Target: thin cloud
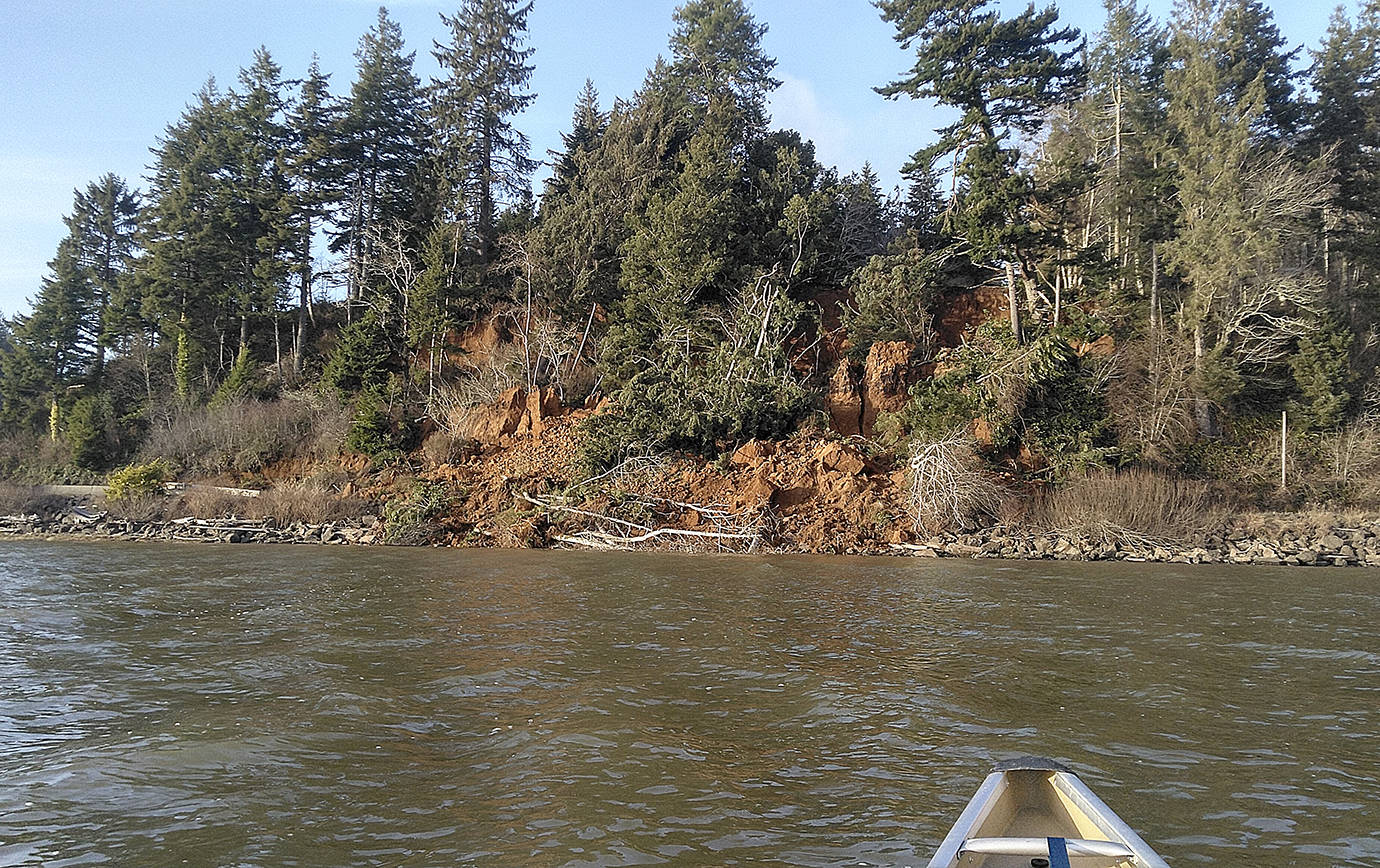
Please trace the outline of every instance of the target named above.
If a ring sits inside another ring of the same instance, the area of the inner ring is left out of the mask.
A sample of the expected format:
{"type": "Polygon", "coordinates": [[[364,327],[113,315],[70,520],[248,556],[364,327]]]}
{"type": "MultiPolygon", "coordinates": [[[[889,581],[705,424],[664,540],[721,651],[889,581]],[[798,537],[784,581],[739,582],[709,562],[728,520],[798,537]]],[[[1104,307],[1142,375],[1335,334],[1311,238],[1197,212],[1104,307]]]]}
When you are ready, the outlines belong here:
{"type": "Polygon", "coordinates": [[[851,144],[853,133],[851,124],[840,114],[821,104],[815,89],[808,80],[781,73],[782,84],[771,96],[769,105],[774,125],[783,129],[793,129],[815,144],[817,158],[823,165],[836,165],[850,169],[855,156],[851,144]]]}

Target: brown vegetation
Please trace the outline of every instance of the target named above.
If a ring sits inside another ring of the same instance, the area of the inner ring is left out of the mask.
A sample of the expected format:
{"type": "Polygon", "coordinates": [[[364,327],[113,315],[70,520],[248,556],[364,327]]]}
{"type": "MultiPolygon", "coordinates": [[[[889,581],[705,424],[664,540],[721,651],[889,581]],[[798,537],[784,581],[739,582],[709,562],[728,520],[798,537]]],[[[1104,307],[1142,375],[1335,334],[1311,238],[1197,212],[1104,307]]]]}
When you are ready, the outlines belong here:
{"type": "Polygon", "coordinates": [[[1099,471],[1071,481],[1042,497],[1035,514],[1036,521],[1061,534],[1086,537],[1102,543],[1182,542],[1196,534],[1215,529],[1221,522],[1222,516],[1205,484],[1151,470],[1134,469],[1120,472],[1099,471]]]}

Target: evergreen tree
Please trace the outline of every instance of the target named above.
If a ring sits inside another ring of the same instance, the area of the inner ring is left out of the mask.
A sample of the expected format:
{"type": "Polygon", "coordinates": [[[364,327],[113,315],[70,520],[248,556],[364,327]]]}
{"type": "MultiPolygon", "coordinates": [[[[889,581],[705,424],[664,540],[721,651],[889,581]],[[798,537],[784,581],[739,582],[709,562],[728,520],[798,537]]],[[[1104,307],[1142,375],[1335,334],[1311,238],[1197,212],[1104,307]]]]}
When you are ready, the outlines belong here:
{"type": "Polygon", "coordinates": [[[234,209],[227,193],[225,178],[231,171],[231,103],[210,80],[176,123],[170,125],[155,149],[148,202],[141,219],[141,243],[147,254],[138,262],[137,274],[141,316],[155,327],[171,350],[170,367],[179,397],[189,398],[197,394],[196,372],[202,365],[206,350],[228,325],[223,319],[235,281],[233,255],[225,240],[234,236],[234,209]]]}
{"type": "Polygon", "coordinates": [[[715,98],[731,97],[743,114],[747,129],[761,132],[767,125],[767,96],[781,84],[771,75],[777,62],[763,51],[761,41],[767,30],[767,25],[757,23],[742,0],[690,0],[674,10],[674,28],[670,41],[672,63],[668,71],[668,84],[682,92],[701,116],[715,98]]]}
{"type": "Polygon", "coordinates": [[[529,138],[513,126],[511,121],[537,98],[525,90],[534,68],[528,63],[534,50],[526,47],[527,18],[533,3],[514,0],[463,0],[455,16],[441,16],[450,33],[449,44],[436,43],[433,53],[444,75],[432,83],[432,109],[440,145],[440,175],[446,191],[442,210],[451,216],[463,215],[477,243],[476,255],[481,264],[487,264],[495,254],[496,218],[503,205],[529,194],[528,179],[538,165],[528,157],[529,138]]]}
{"type": "Polygon", "coordinates": [[[112,306],[118,304],[126,294],[125,287],[137,251],[136,234],[139,205],[138,193],[129,190],[124,180],[108,172],[82,191],[75,191],[72,214],[64,218],[82,277],[87,283],[89,299],[84,327],[85,337],[94,347],[92,379],[98,387],[104,371],[107,349],[116,346],[119,316],[112,306]]]}
{"type": "Polygon", "coordinates": [[[1295,81],[1298,76],[1291,66],[1301,49],[1286,50],[1287,43],[1274,22],[1273,13],[1259,0],[1228,0],[1221,11],[1224,32],[1219,57],[1227,82],[1227,92],[1237,101],[1244,100],[1258,79],[1261,87],[1262,108],[1253,129],[1256,134],[1278,142],[1290,140],[1297,131],[1302,116],[1301,105],[1295,99],[1295,81]]]}
{"type": "Polygon", "coordinates": [[[240,327],[239,350],[242,354],[249,341],[251,319],[272,318],[276,328],[279,304],[299,253],[300,234],[293,224],[301,222],[286,170],[291,150],[281,69],[263,46],[255,51],[253,63],[240,71],[239,80],[244,92],[232,94],[235,112],[231,129],[233,175],[228,195],[236,210],[234,248],[240,263],[236,303],[240,327]]]}
{"type": "Polygon", "coordinates": [[[388,226],[401,225],[419,227],[428,222],[427,208],[420,187],[430,130],[426,117],[426,104],[420,81],[414,72],[415,53],[405,53],[401,27],[389,18],[386,8],[379,7],[377,23],[361,39],[356,54],[356,77],[341,119],[338,144],[340,160],[338,197],[345,203],[329,248],[346,254],[349,302],[359,302],[364,296],[360,277],[368,271],[375,238],[388,226]]]}
{"type": "Polygon", "coordinates": [[[15,318],[10,351],[0,356],[6,388],[0,399],[0,417],[12,424],[36,429],[54,405],[67,404],[69,390],[81,386],[99,386],[105,359],[104,322],[112,291],[125,276],[133,253],[132,224],[136,201],[116,176],[107,174],[83,191],[75,190],[72,213],[64,219],[70,232],[62,239],[38,293],[30,302],[31,314],[15,318]]]}
{"type": "Polygon", "coordinates": [[[1321,282],[1287,262],[1285,241],[1302,233],[1302,219],[1325,201],[1326,175],[1299,167],[1269,142],[1258,121],[1265,108],[1265,75],[1259,75],[1238,99],[1236,82],[1219,61],[1221,45],[1230,40],[1228,9],[1216,0],[1180,0],[1171,50],[1173,59],[1167,78],[1179,215],[1176,237],[1165,244],[1166,259],[1185,284],[1179,324],[1192,338],[1199,381],[1198,422],[1201,432],[1213,437],[1219,432],[1215,409],[1253,380],[1257,386],[1280,389],[1288,372],[1277,370],[1290,352],[1294,339],[1310,330],[1321,282]]]}
{"type": "Polygon", "coordinates": [[[950,155],[954,176],[963,180],[965,188],[956,208],[954,228],[967,239],[975,261],[1005,261],[1013,333],[1019,338],[1022,332],[1016,290],[1016,271],[1023,268],[1021,247],[1028,230],[1019,211],[1030,193],[1030,179],[1018,169],[1018,152],[1005,141],[1013,134],[1035,134],[1051,107],[1072,101],[1086,78],[1076,29],[1056,26],[1058,17],[1055,7],[1037,11],[1033,5],[1017,17],[1005,18],[988,9],[988,0],[879,0],[882,17],[896,27],[896,41],[917,51],[917,61],[908,76],[877,90],[887,97],[932,98],[961,112],[959,120],[938,131],[939,141],[914,156],[910,171],[929,169],[940,156],[950,155]]]}
{"type": "MultiPolygon", "coordinates": [[[[1348,300],[1374,292],[1374,282],[1380,275],[1380,157],[1380,2],[1371,1],[1353,25],[1338,8],[1334,13],[1322,45],[1315,53],[1311,76],[1312,103],[1308,107],[1308,127],[1303,137],[1303,148],[1312,159],[1326,159],[1334,171],[1335,192],[1323,210],[1322,241],[1323,267],[1336,291],[1348,300]]],[[[1362,310],[1354,302],[1353,319],[1362,310]]]]}
{"type": "Polygon", "coordinates": [[[591,80],[587,79],[574,109],[570,133],[562,133],[563,150],[547,152],[552,159],[553,176],[547,181],[542,205],[544,209],[556,200],[569,195],[572,184],[580,172],[579,159],[596,151],[609,122],[608,115],[600,110],[599,96],[591,80]]]}
{"type": "Polygon", "coordinates": [[[1134,287],[1136,297],[1148,298],[1148,318],[1152,329],[1161,321],[1159,254],[1156,244],[1166,238],[1174,216],[1168,200],[1173,196],[1162,146],[1166,135],[1164,73],[1168,57],[1167,33],[1131,0],[1105,0],[1106,22],[1089,53],[1089,91],[1076,110],[1087,129],[1096,179],[1088,192],[1088,236],[1104,240],[1108,255],[1117,268],[1120,295],[1125,298],[1134,287]]]}
{"type": "Polygon", "coordinates": [[[313,245],[316,234],[325,223],[337,201],[338,191],[334,188],[341,169],[337,139],[341,117],[340,107],[328,92],[329,77],[321,72],[314,56],[307,75],[300,85],[300,97],[288,118],[288,130],[291,140],[291,154],[284,167],[293,191],[290,212],[291,229],[296,239],[289,256],[299,288],[297,319],[294,335],[293,358],[294,373],[301,374],[308,322],[315,320],[312,305],[314,280],[313,245]]]}

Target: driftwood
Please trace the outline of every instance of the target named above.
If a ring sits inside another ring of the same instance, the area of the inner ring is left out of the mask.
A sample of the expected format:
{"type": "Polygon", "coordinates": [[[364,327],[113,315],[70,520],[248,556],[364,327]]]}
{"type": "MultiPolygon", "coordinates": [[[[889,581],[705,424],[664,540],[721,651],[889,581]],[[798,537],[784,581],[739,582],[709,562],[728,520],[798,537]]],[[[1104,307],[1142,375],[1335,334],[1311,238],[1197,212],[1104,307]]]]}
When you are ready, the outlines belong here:
{"type": "Polygon", "coordinates": [[[716,528],[712,530],[694,530],[666,526],[654,527],[614,516],[568,505],[551,498],[541,499],[518,493],[519,498],[546,511],[562,513],[625,529],[628,533],[611,533],[596,527],[589,527],[570,534],[552,535],[551,539],[559,543],[603,550],[632,550],[650,545],[668,544],[675,548],[703,550],[707,545],[718,551],[754,552],[758,550],[765,539],[764,516],[748,516],[734,513],[724,507],[700,505],[662,499],[637,499],[630,502],[656,512],[664,512],[668,506],[680,512],[693,511],[716,528]]]}

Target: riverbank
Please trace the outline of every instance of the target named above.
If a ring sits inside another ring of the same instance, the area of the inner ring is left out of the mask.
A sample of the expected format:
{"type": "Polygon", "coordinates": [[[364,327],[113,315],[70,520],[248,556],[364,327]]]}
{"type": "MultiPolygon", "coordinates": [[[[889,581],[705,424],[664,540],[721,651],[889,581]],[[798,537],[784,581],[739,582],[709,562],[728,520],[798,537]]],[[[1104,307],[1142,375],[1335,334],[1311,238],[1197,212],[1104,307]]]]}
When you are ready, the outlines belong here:
{"type": "Polygon", "coordinates": [[[383,543],[381,524],[376,520],[358,523],[332,522],[319,524],[295,523],[283,525],[272,519],[254,520],[180,518],[169,520],[140,520],[120,518],[76,506],[59,514],[46,517],[35,514],[16,516],[0,516],[0,537],[54,540],[76,538],[127,541],[341,545],[345,544],[370,545],[383,543]]]}
{"type": "Polygon", "coordinates": [[[815,554],[1319,566],[1380,566],[1380,517],[1372,512],[1264,512],[1243,498],[1210,491],[1205,483],[1134,471],[1068,481],[1056,488],[1031,484],[1015,473],[977,475],[982,501],[960,517],[951,507],[936,517],[923,498],[942,498],[954,485],[925,494],[917,489],[912,468],[869,440],[820,431],[776,441],[751,441],[715,459],[683,454],[632,454],[608,471],[591,474],[581,460],[585,436],[581,425],[597,408],[564,408],[549,394],[514,392],[497,404],[471,412],[459,436],[434,432],[415,452],[383,463],[353,453],[274,465],[259,473],[187,479],[134,498],[106,504],[99,488],[13,487],[0,502],[0,536],[229,543],[372,545],[815,554]]]}
{"type": "MultiPolygon", "coordinates": [[[[1285,514],[1243,516],[1233,527],[1183,542],[1142,540],[1098,541],[1083,537],[999,525],[960,533],[939,533],[912,543],[885,543],[845,548],[845,554],[935,558],[983,558],[1021,560],[1104,561],[1291,566],[1380,566],[1380,521],[1353,527],[1318,527],[1316,517],[1285,514]]],[[[235,544],[326,545],[390,545],[382,520],[367,516],[358,522],[282,523],[275,520],[207,519],[137,520],[117,517],[85,507],[75,506],[50,515],[0,516],[0,538],[75,539],[235,544]]],[[[681,551],[689,541],[700,541],[698,548],[765,553],[819,553],[777,541],[757,539],[755,545],[717,546],[704,544],[713,537],[679,537],[681,551]]],[[[589,539],[578,539],[548,524],[544,532],[527,536],[519,547],[592,549],[589,539]]],[[[664,534],[646,548],[663,547],[678,534],[664,534]]],[[[505,547],[490,537],[473,547],[505,547]]]]}

